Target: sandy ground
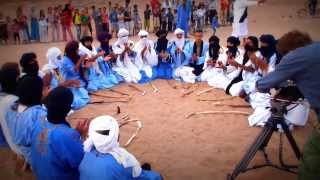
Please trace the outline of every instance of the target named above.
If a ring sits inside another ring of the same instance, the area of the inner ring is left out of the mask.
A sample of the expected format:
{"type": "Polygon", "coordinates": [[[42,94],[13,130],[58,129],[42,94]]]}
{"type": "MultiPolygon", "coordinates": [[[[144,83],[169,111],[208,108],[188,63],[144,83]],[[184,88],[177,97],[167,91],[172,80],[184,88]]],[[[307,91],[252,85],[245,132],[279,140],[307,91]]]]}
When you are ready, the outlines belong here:
{"type": "MultiPolygon", "coordinates": [[[[152,87],[148,84],[138,86],[148,92],[143,96],[125,84],[119,85],[115,89],[132,94],[132,100],[127,103],[113,103],[89,105],[85,108],[73,114],[69,119],[72,125],[83,119],[105,114],[114,115],[119,118],[128,113],[131,119],[138,118],[143,122],[143,127],[138,136],[128,148],[137,158],[141,162],[150,162],[155,170],[161,172],[165,179],[176,180],[188,179],[201,180],[214,179],[218,180],[225,179],[227,173],[231,172],[244,153],[261,129],[248,127],[247,117],[242,115],[221,115],[217,114],[196,116],[186,119],[186,115],[192,112],[211,110],[237,110],[247,112],[252,112],[251,108],[231,108],[227,106],[217,106],[212,102],[197,101],[201,98],[213,99],[222,98],[228,98],[223,91],[215,90],[197,97],[196,92],[208,88],[208,84],[200,83],[189,87],[196,91],[185,97],[180,96],[188,89],[188,85],[172,81],[170,82],[177,85],[177,89],[172,88],[167,81],[157,80],[152,83],[159,88],[160,92],[154,94],[152,87]],[[121,109],[121,115],[115,115],[118,105],[121,109]]],[[[297,10],[303,8],[303,0],[269,0],[264,6],[249,8],[249,27],[251,34],[258,35],[265,33],[271,33],[278,37],[289,30],[296,29],[307,31],[315,41],[320,39],[320,19],[305,17],[299,19],[296,15],[297,10]]],[[[63,50],[65,42],[56,43],[0,46],[0,64],[9,61],[18,61],[22,53],[29,51],[36,51],[41,65],[45,63],[45,54],[48,47],[57,46],[63,50]]],[[[23,173],[14,171],[15,163],[9,150],[0,148],[0,176],[4,179],[33,179],[32,173],[23,173]]],[[[238,179],[249,180],[265,180],[296,179],[295,175],[269,168],[265,168],[241,175],[238,179]]],[[[295,128],[294,135],[301,150],[311,128],[310,122],[304,128],[295,128]]],[[[269,146],[268,151],[272,160],[276,161],[279,141],[278,133],[275,133],[269,146]]],[[[121,143],[123,144],[136,129],[131,125],[121,128],[121,143]]],[[[286,141],[284,157],[287,162],[298,163],[295,158],[286,141]]],[[[231,27],[221,27],[217,33],[223,43],[231,31],[231,27]]],[[[13,1],[9,3],[1,3],[7,13],[12,13],[12,9],[16,7],[18,3],[13,1]]],[[[61,2],[62,1],[32,1],[33,4],[43,7],[61,2]]],[[[238,105],[246,103],[239,98],[224,100],[223,103],[238,105]]],[[[254,159],[253,164],[262,162],[261,153],[254,159]]],[[[118,95],[105,89],[102,93],[110,95],[118,95]]],[[[211,33],[208,28],[204,39],[208,39],[211,33]]],[[[309,118],[311,122],[315,120],[315,116],[312,112],[309,118]]],[[[109,99],[94,96],[94,100],[107,100],[109,99]]],[[[30,3],[23,2],[26,7],[31,7],[30,3]]],[[[139,1],[142,5],[146,1],[139,1]]]]}

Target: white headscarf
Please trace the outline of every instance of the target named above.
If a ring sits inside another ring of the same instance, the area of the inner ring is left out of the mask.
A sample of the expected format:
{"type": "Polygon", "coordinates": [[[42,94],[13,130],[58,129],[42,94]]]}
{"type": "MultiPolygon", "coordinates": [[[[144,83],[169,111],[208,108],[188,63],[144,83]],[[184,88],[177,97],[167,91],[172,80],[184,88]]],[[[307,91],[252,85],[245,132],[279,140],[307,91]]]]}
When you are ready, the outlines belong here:
{"type": "Polygon", "coordinates": [[[93,147],[99,152],[106,154],[111,154],[116,160],[120,164],[125,168],[132,167],[133,171],[132,172],[132,177],[139,177],[142,171],[140,164],[135,157],[119,145],[118,141],[119,133],[119,126],[117,120],[110,116],[99,116],[91,121],[89,128],[88,137],[84,144],[84,151],[90,152],[93,147]],[[99,131],[105,131],[106,135],[99,133],[99,131]]]}
{"type": "Polygon", "coordinates": [[[183,49],[185,41],[184,32],[182,29],[178,28],[174,31],[175,36],[176,35],[181,34],[183,35],[182,38],[178,39],[179,38],[175,37],[175,40],[174,40],[177,47],[181,49],[183,49]]]}
{"type": "Polygon", "coordinates": [[[61,58],[62,54],[62,53],[60,49],[56,47],[51,47],[53,48],[48,49],[46,56],[48,60],[48,64],[45,65],[42,70],[43,72],[46,71],[51,71],[58,68],[62,62],[62,59],[58,59],[59,55],[61,58]]]}
{"type": "Polygon", "coordinates": [[[114,53],[120,55],[118,54],[122,54],[125,49],[124,43],[128,43],[130,47],[132,43],[133,45],[133,42],[131,41],[129,41],[129,34],[128,30],[127,30],[123,28],[121,28],[118,32],[117,37],[118,35],[118,40],[116,41],[112,47],[112,49],[114,53]]]}

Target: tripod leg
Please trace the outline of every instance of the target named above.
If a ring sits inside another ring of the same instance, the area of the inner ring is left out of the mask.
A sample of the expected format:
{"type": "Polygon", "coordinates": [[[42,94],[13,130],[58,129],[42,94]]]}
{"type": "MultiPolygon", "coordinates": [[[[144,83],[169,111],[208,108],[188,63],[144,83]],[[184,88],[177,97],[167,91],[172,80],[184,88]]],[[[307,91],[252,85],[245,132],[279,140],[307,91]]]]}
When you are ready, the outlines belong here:
{"type": "Polygon", "coordinates": [[[289,128],[285,121],[284,120],[279,122],[281,122],[281,125],[283,129],[290,144],[294,152],[297,159],[299,160],[301,157],[301,153],[297,144],[289,129],[289,128]]]}
{"type": "Polygon", "coordinates": [[[227,178],[231,180],[236,178],[241,172],[245,171],[248,166],[250,162],[253,158],[259,149],[261,149],[266,146],[266,145],[270,139],[274,130],[274,127],[271,125],[266,124],[262,131],[257,137],[253,143],[243,157],[230,176],[229,174],[227,178]]]}

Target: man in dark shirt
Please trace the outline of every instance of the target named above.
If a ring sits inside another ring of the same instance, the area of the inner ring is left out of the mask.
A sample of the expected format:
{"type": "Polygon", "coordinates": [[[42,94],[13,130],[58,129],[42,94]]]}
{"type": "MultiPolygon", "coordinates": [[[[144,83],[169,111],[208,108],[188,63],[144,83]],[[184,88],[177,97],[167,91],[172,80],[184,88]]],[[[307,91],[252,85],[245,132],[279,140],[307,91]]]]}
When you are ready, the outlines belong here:
{"type": "Polygon", "coordinates": [[[319,79],[320,73],[320,42],[312,43],[312,41],[308,34],[302,33],[298,31],[291,31],[280,38],[277,47],[279,52],[283,57],[278,66],[276,66],[275,70],[257,82],[256,87],[258,91],[265,92],[269,91],[272,88],[287,80],[293,80],[304,96],[315,110],[318,117],[318,124],[311,134],[304,147],[303,157],[301,159],[301,163],[299,169],[299,180],[313,180],[320,179],[320,83],[319,79]]]}

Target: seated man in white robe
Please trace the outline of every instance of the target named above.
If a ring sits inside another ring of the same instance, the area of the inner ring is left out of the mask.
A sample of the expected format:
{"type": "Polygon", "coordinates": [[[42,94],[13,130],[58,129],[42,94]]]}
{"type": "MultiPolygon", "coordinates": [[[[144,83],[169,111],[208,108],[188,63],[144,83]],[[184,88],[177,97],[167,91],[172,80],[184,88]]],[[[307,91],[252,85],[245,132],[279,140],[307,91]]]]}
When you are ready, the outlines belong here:
{"type": "Polygon", "coordinates": [[[226,94],[228,94],[234,96],[240,96],[238,95],[244,96],[243,85],[245,82],[249,82],[251,79],[255,79],[258,75],[258,68],[255,64],[256,61],[251,60],[250,57],[253,56],[260,57],[259,46],[259,41],[257,37],[253,36],[249,36],[249,37],[245,39],[245,52],[243,56],[243,60],[242,64],[239,63],[235,61],[231,62],[234,66],[240,69],[240,71],[239,75],[232,80],[229,84],[226,89],[226,94]]]}
{"type": "Polygon", "coordinates": [[[129,82],[138,83],[141,78],[141,75],[138,68],[134,63],[135,62],[137,57],[137,53],[134,50],[134,44],[133,42],[129,40],[129,33],[127,29],[121,28],[118,33],[118,40],[113,44],[112,49],[114,53],[116,56],[116,62],[114,66],[113,65],[113,70],[119,74],[124,80],[126,82],[131,83],[129,82]]]}
{"type": "Polygon", "coordinates": [[[194,68],[187,66],[189,65],[192,54],[192,46],[190,42],[190,41],[185,39],[184,34],[185,33],[182,29],[178,28],[179,29],[176,29],[174,33],[176,36],[174,40],[170,42],[168,46],[168,50],[174,62],[173,65],[173,78],[178,80],[182,80],[184,82],[191,83],[195,83],[196,76],[193,74],[194,68]]]}
{"type": "Polygon", "coordinates": [[[138,83],[145,83],[153,79],[153,76],[156,76],[156,72],[152,68],[158,64],[158,57],[154,48],[154,45],[152,41],[148,39],[149,32],[142,30],[137,34],[140,38],[140,40],[136,43],[135,48],[134,48],[137,53],[137,57],[134,62],[135,64],[138,68],[141,74],[141,79],[138,83]]]}
{"type": "Polygon", "coordinates": [[[219,58],[223,53],[223,50],[219,44],[220,40],[217,36],[214,35],[209,38],[209,49],[207,53],[206,52],[205,62],[203,68],[203,72],[201,73],[200,80],[203,81],[207,81],[216,75],[222,69],[220,68],[216,68],[217,62],[219,58]]]}
{"type": "Polygon", "coordinates": [[[235,66],[233,62],[238,62],[236,63],[242,64],[243,60],[243,51],[237,48],[240,44],[240,40],[236,37],[230,36],[227,40],[227,48],[224,53],[220,56],[217,62],[216,68],[220,68],[220,69],[216,75],[208,80],[208,84],[211,86],[225,90],[232,80],[240,74],[241,69],[235,66]]]}
{"type": "Polygon", "coordinates": [[[205,61],[206,54],[208,51],[208,43],[205,43],[202,38],[203,38],[203,31],[201,30],[197,30],[195,33],[195,40],[192,45],[192,57],[191,57],[189,66],[194,68],[194,69],[193,73],[197,76],[198,76],[203,72],[203,68],[205,61]]]}

